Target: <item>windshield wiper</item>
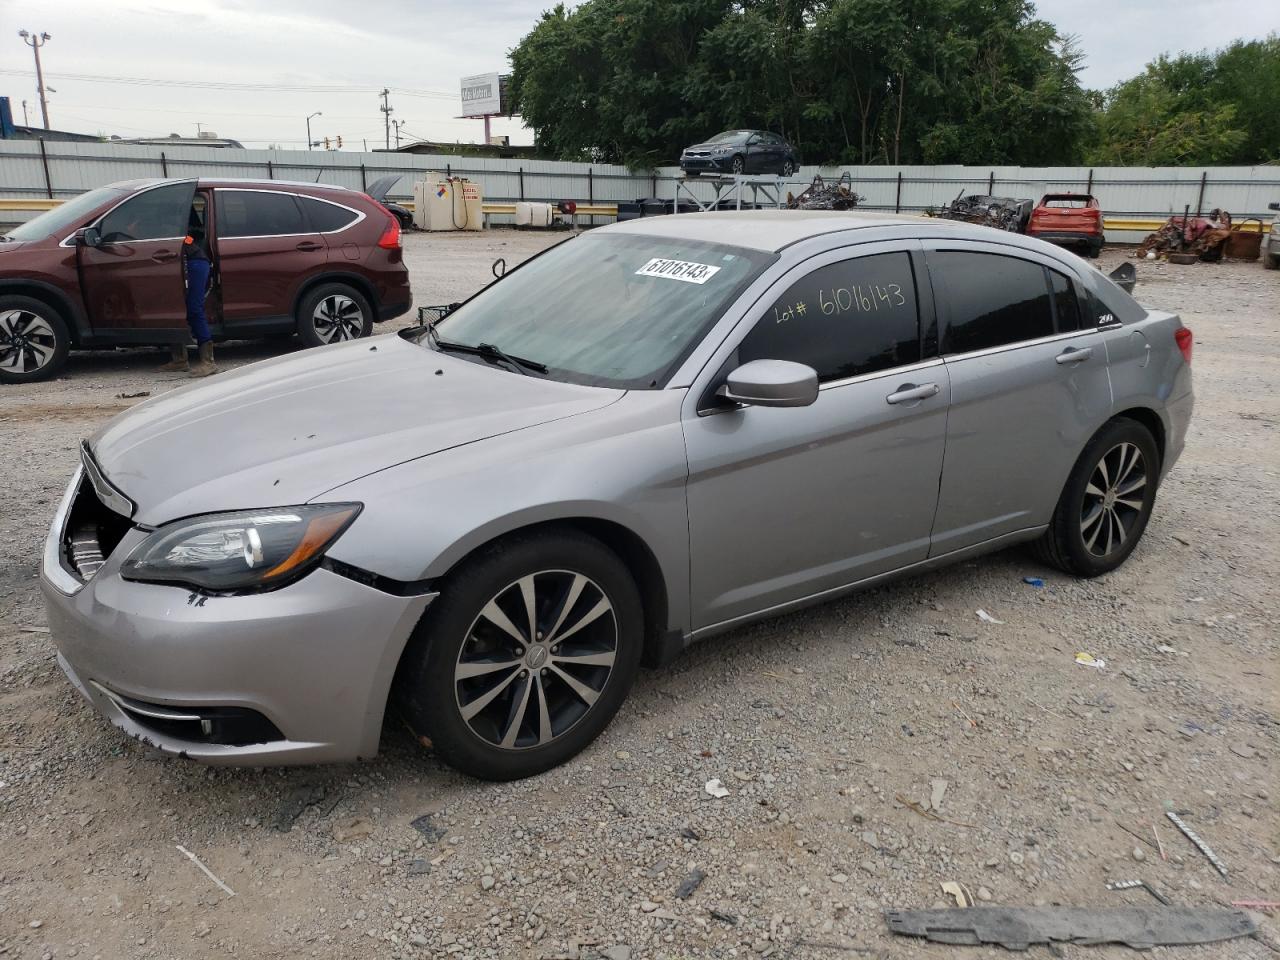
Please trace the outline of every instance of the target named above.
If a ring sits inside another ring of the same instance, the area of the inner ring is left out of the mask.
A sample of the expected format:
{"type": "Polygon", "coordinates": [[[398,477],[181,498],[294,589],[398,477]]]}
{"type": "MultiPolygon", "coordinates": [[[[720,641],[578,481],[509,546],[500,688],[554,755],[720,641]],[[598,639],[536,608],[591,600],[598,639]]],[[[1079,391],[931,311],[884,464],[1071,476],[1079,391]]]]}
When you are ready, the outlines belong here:
{"type": "Polygon", "coordinates": [[[530,375],[530,371],[542,374],[548,373],[548,368],[542,363],[508,354],[495,345],[488,343],[482,343],[474,346],[441,339],[435,329],[437,321],[427,323],[427,333],[432,343],[441,351],[463,353],[478,356],[485,360],[502,362],[515,371],[524,375],[530,375]]]}

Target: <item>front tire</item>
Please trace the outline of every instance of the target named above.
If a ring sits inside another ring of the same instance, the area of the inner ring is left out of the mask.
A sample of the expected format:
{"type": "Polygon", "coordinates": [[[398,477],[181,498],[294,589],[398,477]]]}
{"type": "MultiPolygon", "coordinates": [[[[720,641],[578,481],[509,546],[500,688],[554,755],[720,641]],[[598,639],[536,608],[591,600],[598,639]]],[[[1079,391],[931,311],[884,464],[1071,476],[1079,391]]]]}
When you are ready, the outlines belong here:
{"type": "Polygon", "coordinates": [[[626,697],[638,671],[643,641],[643,611],[636,584],[619,558],[595,538],[568,530],[512,538],[485,550],[451,574],[411,638],[397,673],[393,696],[402,715],[416,734],[427,737],[443,761],[479,779],[503,781],[531,776],[557,766],[580,752],[608,725],[626,697]]]}
{"type": "Polygon", "coordinates": [[[1069,476],[1048,529],[1034,547],[1041,561],[1080,578],[1096,577],[1116,569],[1128,558],[1145,530],[1153,508],[1160,474],[1160,455],[1149,429],[1135,421],[1122,417],[1103,426],[1086,447],[1069,476]]]}
{"type": "Polygon", "coordinates": [[[340,283],[322,283],[308,292],[299,303],[296,314],[297,333],[307,347],[320,346],[368,337],[373,329],[373,310],[368,300],[353,287],[340,283]]]}
{"type": "Polygon", "coordinates": [[[57,375],[65,364],[70,345],[70,337],[65,323],[60,314],[45,302],[21,295],[0,295],[0,383],[27,383],[49,379],[57,375]]]}

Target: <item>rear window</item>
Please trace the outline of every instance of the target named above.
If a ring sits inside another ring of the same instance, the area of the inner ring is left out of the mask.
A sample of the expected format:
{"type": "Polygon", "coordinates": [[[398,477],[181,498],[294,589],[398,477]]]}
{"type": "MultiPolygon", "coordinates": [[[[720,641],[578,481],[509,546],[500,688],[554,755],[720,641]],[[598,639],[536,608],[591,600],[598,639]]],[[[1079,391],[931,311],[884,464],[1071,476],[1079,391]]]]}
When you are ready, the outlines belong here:
{"type": "Polygon", "coordinates": [[[1049,336],[1054,333],[1053,307],[1045,269],[1038,264],[1012,257],[977,252],[939,251],[928,254],[929,269],[937,299],[947,318],[942,353],[961,354],[1049,336]]]}
{"type": "Polygon", "coordinates": [[[216,222],[216,233],[221,238],[293,235],[311,232],[306,226],[300,209],[292,195],[270,191],[220,190],[215,192],[216,222]]]}
{"type": "Polygon", "coordinates": [[[322,233],[334,232],[349,226],[358,219],[359,214],[351,209],[311,197],[296,197],[297,201],[301,206],[312,230],[322,233]]]}
{"type": "Polygon", "coordinates": [[[1074,209],[1085,208],[1090,205],[1092,198],[1087,196],[1047,196],[1042,200],[1041,205],[1046,207],[1074,209]]]}

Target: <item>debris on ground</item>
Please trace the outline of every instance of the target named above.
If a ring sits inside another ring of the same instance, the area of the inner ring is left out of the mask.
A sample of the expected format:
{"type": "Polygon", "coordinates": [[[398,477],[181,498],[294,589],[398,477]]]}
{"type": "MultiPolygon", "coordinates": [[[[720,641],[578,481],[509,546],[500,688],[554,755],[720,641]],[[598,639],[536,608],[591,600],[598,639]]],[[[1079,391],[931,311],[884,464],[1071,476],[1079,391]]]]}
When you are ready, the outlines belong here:
{"type": "Polygon", "coordinates": [[[730,792],[719,779],[714,778],[707,781],[704,785],[704,790],[708,795],[718,799],[728,796],[730,792]]]}
{"type": "Polygon", "coordinates": [[[1024,233],[1035,205],[1035,200],[983,195],[972,195],[964,196],[962,191],[957,197],[939,209],[934,215],[939,218],[987,226],[1008,232],[1024,233]]]}
{"type": "Polygon", "coordinates": [[[1189,210],[1180,216],[1173,216],[1160,228],[1147,236],[1135,253],[1136,258],[1151,260],[1164,258],[1176,263],[1194,262],[1198,260],[1205,262],[1216,262],[1222,259],[1224,248],[1232,233],[1230,213],[1216,208],[1207,217],[1189,216],[1189,210]]]}
{"type": "Polygon", "coordinates": [[[410,822],[410,826],[418,832],[430,843],[434,843],[445,837],[448,831],[434,823],[432,819],[432,814],[423,814],[410,822]]]}
{"type": "Polygon", "coordinates": [[[934,812],[940,808],[949,784],[947,780],[943,779],[932,779],[931,784],[930,807],[934,812]]]}
{"type": "Polygon", "coordinates": [[[976,612],[977,617],[984,622],[996,625],[1003,625],[1005,622],[996,618],[983,609],[978,609],[976,612]]]}
{"type": "Polygon", "coordinates": [[[736,915],[713,908],[708,911],[711,917],[731,926],[737,925],[739,919],[736,915]]]}
{"type": "Polygon", "coordinates": [[[687,900],[697,889],[705,879],[706,875],[703,870],[695,868],[683,880],[678,887],[675,895],[678,899],[687,900]]]}
{"type": "Polygon", "coordinates": [[[373,832],[373,825],[369,820],[362,818],[356,818],[334,825],[332,829],[332,833],[335,840],[341,844],[355,839],[371,836],[373,832]]]}
{"type": "Polygon", "coordinates": [[[212,872],[209,868],[202,863],[196,855],[181,845],[175,845],[177,850],[186,857],[200,870],[220,889],[232,897],[236,896],[235,892],[212,872]]]}
{"type": "Polygon", "coordinates": [[[975,824],[950,819],[940,816],[935,812],[899,793],[895,795],[896,801],[921,816],[934,821],[972,828],[975,824]]]}
{"type": "Polygon", "coordinates": [[[1121,891],[1140,887],[1161,903],[1167,906],[1171,905],[1171,901],[1144,880],[1137,879],[1119,880],[1107,882],[1105,886],[1110,891],[1121,891]]]}
{"type": "Polygon", "coordinates": [[[798,195],[794,196],[788,191],[785,205],[787,209],[814,210],[847,210],[855,208],[860,202],[866,199],[853,191],[851,174],[846,171],[836,182],[828,183],[820,176],[816,174],[810,185],[798,195]]]}
{"type": "Polygon", "coordinates": [[[894,910],[885,912],[890,931],[898,935],[922,937],[935,942],[959,945],[998,944],[1009,950],[1026,950],[1037,944],[1049,944],[1056,941],[1096,944],[1119,943],[1138,949],[1166,946],[1211,943],[1255,934],[1257,926],[1243,910],[1161,906],[1134,908],[1034,907],[1027,908],[973,907],[964,909],[894,910]]]}
{"type": "Polygon", "coordinates": [[[1044,585],[1044,579],[1037,577],[1032,577],[1028,576],[1022,578],[1024,583],[1036,588],[1042,588],[1044,585]]]}
{"type": "Polygon", "coordinates": [[[953,898],[959,908],[973,907],[975,900],[972,894],[963,884],[954,881],[940,883],[942,893],[953,898]]]}
{"type": "Polygon", "coordinates": [[[1166,811],[1167,818],[1199,849],[1222,876],[1226,877],[1228,872],[1227,867],[1203,839],[1188,826],[1175,811],[1166,811]]]}
{"type": "Polygon", "coordinates": [[[151,391],[139,391],[141,392],[129,393],[120,393],[116,394],[116,399],[134,399],[150,397],[151,395],[151,391]]]}
{"type": "Polygon", "coordinates": [[[1082,651],[1076,653],[1074,658],[1076,663],[1096,669],[1101,670],[1105,669],[1106,663],[1105,659],[1097,658],[1093,654],[1082,651]]]}

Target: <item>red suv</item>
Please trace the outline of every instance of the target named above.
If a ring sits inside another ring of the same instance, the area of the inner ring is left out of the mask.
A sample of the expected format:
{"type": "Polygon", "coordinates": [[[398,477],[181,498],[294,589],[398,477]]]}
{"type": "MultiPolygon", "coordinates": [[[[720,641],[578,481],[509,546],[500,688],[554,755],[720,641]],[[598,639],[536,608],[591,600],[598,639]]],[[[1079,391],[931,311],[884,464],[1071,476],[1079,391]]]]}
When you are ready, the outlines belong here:
{"type": "Polygon", "coordinates": [[[169,344],[188,341],[181,248],[193,215],[203,225],[213,263],[206,312],[215,340],[240,339],[295,332],[311,347],[370,335],[373,324],[405,313],[411,306],[408,272],[403,262],[399,223],[385,208],[362,193],[338,187],[279,181],[169,179],[122,182],[87,192],[0,236],[0,382],[27,382],[55,376],[70,349],[169,344]]]}
{"type": "Polygon", "coordinates": [[[1090,194],[1059,193],[1045,195],[1031,213],[1026,234],[1057,244],[1069,246],[1073,245],[1084,246],[1089,257],[1097,258],[1104,245],[1103,214],[1097,199],[1090,194]]]}

